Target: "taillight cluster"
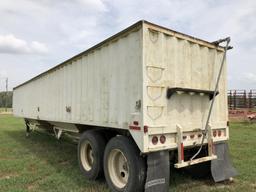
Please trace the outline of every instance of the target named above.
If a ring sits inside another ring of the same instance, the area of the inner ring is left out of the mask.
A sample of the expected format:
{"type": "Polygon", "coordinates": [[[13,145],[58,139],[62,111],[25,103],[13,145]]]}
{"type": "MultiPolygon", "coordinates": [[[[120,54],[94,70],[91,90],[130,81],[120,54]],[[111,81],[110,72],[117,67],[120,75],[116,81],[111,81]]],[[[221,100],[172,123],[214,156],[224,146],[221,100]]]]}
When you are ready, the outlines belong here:
{"type": "Polygon", "coordinates": [[[192,139],[194,139],[195,135],[193,134],[191,134],[190,137],[192,139]]]}
{"type": "Polygon", "coordinates": [[[163,145],[166,141],[166,137],[163,135],[159,136],[161,137],[157,136],[153,136],[152,138],[152,141],[153,145],[157,145],[160,140],[161,145],[162,143],[163,145]]]}
{"type": "Polygon", "coordinates": [[[222,135],[222,131],[220,130],[214,130],[213,133],[213,137],[218,137],[216,136],[221,137],[222,135]]]}
{"type": "Polygon", "coordinates": [[[201,138],[202,136],[202,134],[200,133],[196,134],[184,135],[183,136],[183,140],[187,140],[185,139],[190,138],[192,140],[196,138],[197,136],[197,138],[201,138]]]}

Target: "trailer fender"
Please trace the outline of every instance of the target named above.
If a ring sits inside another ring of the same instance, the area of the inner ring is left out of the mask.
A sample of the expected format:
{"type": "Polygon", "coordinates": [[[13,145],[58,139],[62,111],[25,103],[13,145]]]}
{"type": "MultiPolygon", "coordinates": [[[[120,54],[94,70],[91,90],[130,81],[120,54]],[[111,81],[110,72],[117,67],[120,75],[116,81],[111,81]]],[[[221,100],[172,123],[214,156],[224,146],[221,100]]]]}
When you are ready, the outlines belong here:
{"type": "Polygon", "coordinates": [[[237,175],[238,174],[236,169],[233,166],[229,156],[229,148],[227,143],[219,143],[214,145],[215,150],[215,154],[216,154],[218,158],[216,160],[212,160],[211,163],[211,173],[213,178],[215,182],[219,182],[227,180],[237,175]]]}
{"type": "Polygon", "coordinates": [[[169,157],[169,152],[167,151],[158,151],[160,152],[149,153],[147,157],[147,176],[145,186],[145,192],[156,192],[154,191],[163,192],[167,192],[169,187],[170,168],[169,157]]]}

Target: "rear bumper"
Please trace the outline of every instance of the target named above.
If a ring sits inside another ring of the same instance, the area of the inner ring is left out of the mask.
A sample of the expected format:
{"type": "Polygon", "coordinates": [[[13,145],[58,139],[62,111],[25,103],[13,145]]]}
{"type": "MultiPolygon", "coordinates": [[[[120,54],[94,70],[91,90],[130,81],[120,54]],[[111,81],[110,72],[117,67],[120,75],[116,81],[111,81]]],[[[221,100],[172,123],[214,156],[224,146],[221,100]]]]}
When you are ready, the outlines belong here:
{"type": "Polygon", "coordinates": [[[212,156],[203,157],[189,161],[181,162],[182,163],[177,163],[174,165],[176,169],[177,168],[181,168],[197,164],[209,161],[216,159],[217,159],[217,156],[216,155],[212,155],[212,156]]]}

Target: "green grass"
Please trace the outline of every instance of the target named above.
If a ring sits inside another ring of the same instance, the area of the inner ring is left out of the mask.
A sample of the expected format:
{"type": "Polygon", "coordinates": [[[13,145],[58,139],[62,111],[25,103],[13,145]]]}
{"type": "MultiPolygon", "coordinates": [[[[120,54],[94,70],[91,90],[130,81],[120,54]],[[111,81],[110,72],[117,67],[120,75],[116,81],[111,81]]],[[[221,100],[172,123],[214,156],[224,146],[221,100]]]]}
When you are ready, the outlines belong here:
{"type": "MultiPolygon", "coordinates": [[[[11,115],[0,115],[0,191],[59,191],[63,192],[68,191],[77,191],[100,192],[109,191],[104,179],[95,182],[87,181],[80,172],[77,162],[76,149],[76,145],[65,138],[58,140],[44,133],[36,131],[31,134],[30,137],[26,138],[24,124],[22,119],[12,117],[11,115]]],[[[231,139],[230,142],[230,149],[234,164],[240,174],[233,183],[222,183],[216,184],[209,179],[194,179],[187,173],[181,170],[177,170],[171,169],[170,187],[170,191],[175,191],[179,192],[184,191],[239,191],[237,192],[246,191],[256,191],[256,125],[245,123],[232,123],[230,130],[231,139]]]]}
{"type": "Polygon", "coordinates": [[[10,115],[0,115],[0,191],[58,191],[62,192],[67,191],[87,191],[91,192],[98,191],[109,191],[104,181],[94,182],[86,181],[79,171],[76,154],[76,145],[66,140],[56,140],[55,138],[40,132],[33,132],[27,139],[25,136],[23,120],[18,118],[15,118],[10,115]]]}

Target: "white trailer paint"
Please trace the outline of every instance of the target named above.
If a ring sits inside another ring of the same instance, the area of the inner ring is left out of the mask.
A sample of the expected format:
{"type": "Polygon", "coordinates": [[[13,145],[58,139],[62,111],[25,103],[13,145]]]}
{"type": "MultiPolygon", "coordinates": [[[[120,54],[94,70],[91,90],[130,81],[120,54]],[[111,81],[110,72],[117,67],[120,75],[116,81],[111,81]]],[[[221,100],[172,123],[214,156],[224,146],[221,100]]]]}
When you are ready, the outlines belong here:
{"type": "MultiPolygon", "coordinates": [[[[168,88],[180,87],[201,90],[213,90],[223,54],[224,49],[202,40],[167,29],[145,21],[141,21],[86,51],[45,72],[15,88],[14,87],[13,106],[15,115],[29,119],[44,120],[56,125],[63,126],[76,130],[74,124],[82,124],[128,130],[143,153],[168,149],[177,149],[177,126],[182,128],[183,135],[188,137],[183,142],[185,146],[193,146],[200,143],[199,130],[203,130],[210,103],[208,95],[191,92],[187,93],[177,92],[168,100],[166,96],[168,88]],[[163,145],[159,142],[155,146],[151,141],[153,136],[159,136],[166,135],[166,141],[163,145]],[[134,121],[138,121],[139,125],[134,125],[134,121]]],[[[225,63],[219,87],[219,94],[216,98],[211,119],[211,129],[221,131],[221,137],[213,137],[214,142],[227,140],[229,136],[227,124],[226,65],[225,63]]]]}

